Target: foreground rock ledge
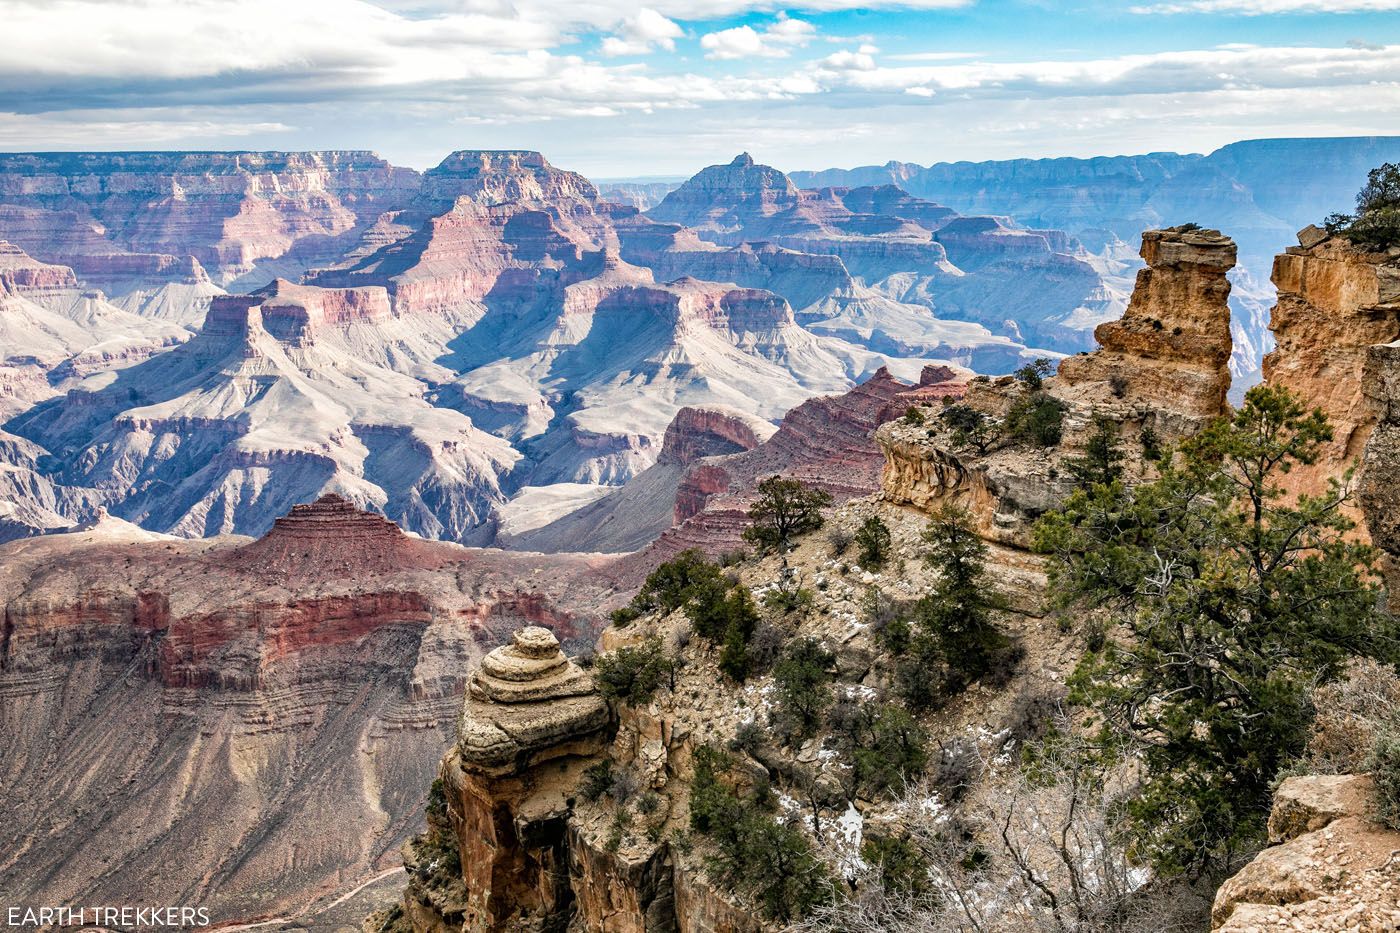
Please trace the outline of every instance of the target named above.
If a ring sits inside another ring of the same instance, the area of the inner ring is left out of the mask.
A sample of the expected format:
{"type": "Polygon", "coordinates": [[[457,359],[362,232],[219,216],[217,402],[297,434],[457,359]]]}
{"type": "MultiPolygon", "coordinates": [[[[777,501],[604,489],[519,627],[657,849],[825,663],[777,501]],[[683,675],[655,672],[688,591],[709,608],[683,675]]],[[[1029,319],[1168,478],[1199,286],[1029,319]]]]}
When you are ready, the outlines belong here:
{"type": "Polygon", "coordinates": [[[1218,890],[1212,913],[1212,929],[1224,933],[1271,933],[1278,930],[1375,932],[1400,930],[1400,834],[1368,818],[1372,779],[1365,775],[1291,777],[1280,785],[1269,821],[1270,840],[1274,843],[1218,890]]]}

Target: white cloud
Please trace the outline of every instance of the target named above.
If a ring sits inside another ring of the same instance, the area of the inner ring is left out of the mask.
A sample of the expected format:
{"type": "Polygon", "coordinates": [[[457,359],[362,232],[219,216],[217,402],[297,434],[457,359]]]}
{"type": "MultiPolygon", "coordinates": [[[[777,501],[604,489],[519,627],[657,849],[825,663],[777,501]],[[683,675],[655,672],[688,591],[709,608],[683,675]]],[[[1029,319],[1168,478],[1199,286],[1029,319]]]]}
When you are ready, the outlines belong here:
{"type": "Polygon", "coordinates": [[[790,56],[793,47],[803,47],[815,38],[817,29],[808,22],[781,16],[761,33],[747,25],[732,28],[706,34],[701,37],[700,44],[709,59],[729,60],[762,57],[777,58],[790,56]]]}
{"type": "Polygon", "coordinates": [[[678,24],[652,9],[642,8],[636,15],[625,20],[618,35],[605,37],[600,49],[605,56],[636,55],[645,54],[655,48],[674,51],[676,39],[683,36],[684,32],[678,24]]]}
{"type": "Polygon", "coordinates": [[[1132,7],[1132,12],[1140,14],[1169,14],[1202,13],[1253,15],[1272,15],[1294,13],[1347,13],[1400,11],[1400,0],[1183,0],[1183,2],[1168,2],[1132,7]]]}
{"type": "Polygon", "coordinates": [[[870,54],[845,50],[826,56],[821,63],[823,67],[840,70],[874,71],[876,67],[875,61],[870,54]]]}

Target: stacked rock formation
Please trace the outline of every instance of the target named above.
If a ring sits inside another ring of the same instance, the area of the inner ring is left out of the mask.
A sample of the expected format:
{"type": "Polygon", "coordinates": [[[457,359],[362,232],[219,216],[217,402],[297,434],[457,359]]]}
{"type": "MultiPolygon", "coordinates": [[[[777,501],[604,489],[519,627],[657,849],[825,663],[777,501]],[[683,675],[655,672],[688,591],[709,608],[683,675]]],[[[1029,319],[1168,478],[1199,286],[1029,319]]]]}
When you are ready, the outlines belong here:
{"type": "Polygon", "coordinates": [[[1150,402],[1163,417],[1159,429],[1176,435],[1188,434],[1225,411],[1230,379],[1228,364],[1232,347],[1228,301],[1231,287],[1226,275],[1235,264],[1237,251],[1234,242],[1219,232],[1182,227],[1143,232],[1141,255],[1148,266],[1139,271],[1131,301],[1121,320],[1100,324],[1094,334],[1102,349],[1064,360],[1058,372],[1063,397],[1099,407],[1112,407],[1122,398],[1150,402]]]}
{"type": "Polygon", "coordinates": [[[413,878],[404,894],[404,914],[415,931],[458,929],[477,931],[562,929],[573,906],[569,877],[568,817],[583,766],[605,747],[611,717],[590,676],[563,655],[552,631],[532,625],[516,632],[511,643],[489,652],[471,679],[455,746],[444,759],[440,773],[446,806],[445,821],[409,846],[405,854],[413,878]],[[461,871],[434,879],[435,853],[446,845],[457,847],[461,871]]]}

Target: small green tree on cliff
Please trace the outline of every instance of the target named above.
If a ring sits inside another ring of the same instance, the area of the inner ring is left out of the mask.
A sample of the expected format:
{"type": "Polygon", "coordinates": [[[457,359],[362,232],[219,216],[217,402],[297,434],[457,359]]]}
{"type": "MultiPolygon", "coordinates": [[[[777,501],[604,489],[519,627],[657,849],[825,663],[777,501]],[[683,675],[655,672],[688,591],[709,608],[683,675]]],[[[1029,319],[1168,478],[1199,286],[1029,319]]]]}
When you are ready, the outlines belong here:
{"type": "Polygon", "coordinates": [[[1329,233],[1343,236],[1361,248],[1383,251],[1400,244],[1400,164],[1386,163],[1369,172],[1367,182],[1358,194],[1356,202],[1357,214],[1333,214],[1326,219],[1325,225],[1329,233]]]}
{"type": "Polygon", "coordinates": [[[752,523],[743,533],[744,539],[761,551],[775,550],[781,553],[790,548],[793,537],[820,529],[823,523],[822,509],[831,505],[832,497],[825,491],[812,488],[797,480],[783,478],[775,475],[763,480],[758,486],[758,497],[747,513],[752,523]]]}
{"type": "Polygon", "coordinates": [[[1184,445],[1176,462],[1163,463],[1159,480],[1128,490],[1118,481],[1080,490],[1036,526],[1036,544],[1050,555],[1051,593],[1062,608],[1107,610],[1111,625],[1097,632],[1071,679],[1071,698],[1098,715],[1106,748],[1127,741],[1147,767],[1144,784],[1130,811],[1141,849],[1161,870],[1215,875],[1261,834],[1275,776],[1304,746],[1310,724],[1309,689],[1334,678],[1349,655],[1395,658],[1394,626],[1377,610],[1378,592],[1371,573],[1372,550],[1345,537],[1352,524],[1338,511],[1346,496],[1338,483],[1325,495],[1286,499],[1277,482],[1296,463],[1312,463],[1332,433],[1321,411],[1309,412],[1285,390],[1257,385],[1234,416],[1221,419],[1184,445]]]}

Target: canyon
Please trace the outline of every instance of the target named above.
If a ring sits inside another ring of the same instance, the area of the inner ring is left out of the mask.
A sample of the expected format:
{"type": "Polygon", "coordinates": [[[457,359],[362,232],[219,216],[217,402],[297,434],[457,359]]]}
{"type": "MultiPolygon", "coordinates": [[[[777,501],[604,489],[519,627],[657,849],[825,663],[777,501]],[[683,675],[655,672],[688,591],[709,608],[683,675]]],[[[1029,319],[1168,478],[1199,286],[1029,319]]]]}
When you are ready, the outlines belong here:
{"type": "MultiPolygon", "coordinates": [[[[1306,159],[1321,143],[1268,140],[1210,155],[969,166],[906,166],[787,175],[744,154],[677,185],[647,186],[645,203],[608,200],[591,181],[532,152],[460,150],[421,174],[362,151],[8,154],[0,158],[0,335],[0,453],[5,469],[3,539],[84,523],[100,508],[150,530],[184,536],[263,533],[291,504],[333,491],[426,537],[477,545],[529,540],[572,539],[630,481],[662,466],[667,428],[683,408],[731,409],[775,425],[806,398],[842,392],[883,369],[910,383],[929,364],[993,374],[1094,347],[1094,328],[1123,314],[1138,264],[1122,241],[1158,217],[1210,205],[1182,200],[1202,171],[1255,193],[1210,201],[1283,211],[1283,197],[1260,176],[1260,159],[1306,159]]],[[[1261,366],[1265,344],[1243,333],[1262,319],[1269,295],[1251,271],[1254,253],[1279,249],[1284,220],[1256,221],[1227,216],[1248,244],[1231,275],[1233,370],[1236,380],[1261,366]]],[[[1306,207],[1343,204],[1353,165],[1385,153],[1388,140],[1338,141],[1308,177],[1306,207]]],[[[633,547],[640,539],[625,534],[596,547],[633,547]]]]}
{"type": "MultiPolygon", "coordinates": [[[[704,857],[693,816],[701,790],[701,758],[729,749],[723,787],[777,797],[776,810],[814,839],[821,859],[859,891],[860,840],[911,819],[903,799],[845,801],[836,788],[842,778],[817,740],[794,746],[755,745],[743,737],[762,712],[776,709],[768,676],[734,686],[696,641],[685,613],[663,609],[615,621],[600,637],[600,649],[618,654],[662,645],[673,663],[670,685],[641,700],[599,691],[602,683],[558,655],[548,632],[524,628],[484,660],[467,698],[457,739],[442,761],[426,831],[404,850],[410,877],[399,904],[371,920],[384,931],[599,930],[757,931],[781,929],[746,892],[769,883],[724,873],[704,857]],[[588,791],[597,769],[627,778],[588,791]]],[[[813,580],[812,608],[792,617],[770,616],[788,637],[821,638],[849,695],[889,690],[876,661],[881,652],[855,609],[859,582],[916,594],[927,570],[904,562],[922,519],[949,503],[965,510],[990,549],[991,574],[1007,601],[1005,623],[1030,654],[1009,680],[938,709],[939,744],[974,741],[985,755],[1006,754],[1010,697],[1065,680],[1075,657],[1066,630],[1047,625],[1043,570],[1028,550],[1030,522],[1071,495],[1068,466],[1104,423],[1118,433],[1129,482],[1150,474],[1149,429],[1165,443],[1189,437],[1229,411],[1230,281],[1237,245],[1220,232],[1191,225],[1144,233],[1136,289],[1122,319],[1098,326],[1099,350],[1068,358],[1034,389],[1024,379],[973,377],[930,370],[916,387],[868,386],[867,397],[882,397],[887,413],[860,432],[880,445],[880,493],[839,499],[827,519],[847,532],[874,515],[887,522],[901,567],[887,576],[847,566],[814,534],[798,540],[787,554],[741,558],[729,573],[758,593],[781,592],[795,580],[813,580]],[[1064,434],[1038,451],[1005,441],[985,452],[922,419],[890,415],[887,410],[946,399],[999,419],[1031,391],[1055,401],[1063,412],[1064,434]]],[[[1290,492],[1317,493],[1345,469],[1358,442],[1363,523],[1393,556],[1393,440],[1390,436],[1397,328],[1390,315],[1390,284],[1400,253],[1369,254],[1308,228],[1276,264],[1278,348],[1270,358],[1269,376],[1300,394],[1309,391],[1344,427],[1316,463],[1290,481],[1290,492]],[[1307,309],[1326,302],[1329,319],[1372,321],[1367,351],[1352,348],[1353,329],[1297,326],[1307,309]],[[1348,377],[1346,398],[1327,390],[1348,377]]],[[[1277,789],[1267,848],[1216,892],[1210,915],[1213,930],[1385,928],[1394,923],[1394,833],[1371,817],[1369,777],[1291,776],[1277,789]]],[[[715,490],[746,460],[783,450],[782,435],[800,409],[768,441],[741,451],[701,457],[677,486],[675,526],[652,547],[652,562],[677,554],[667,537],[704,526],[704,512],[687,517],[691,492],[708,468],[722,470],[715,490]]],[[[722,523],[688,542],[717,552],[735,542],[722,523]]],[[[855,475],[850,461],[803,478],[819,485],[855,475]]],[[[694,412],[685,419],[720,433],[721,414],[694,412]]],[[[778,472],[794,476],[823,458],[808,454],[778,472]]],[[[753,443],[738,424],[729,423],[721,435],[753,443]]],[[[941,811],[937,795],[921,805],[941,811]]]]}
{"type": "MultiPolygon", "coordinates": [[[[606,624],[658,564],[696,549],[761,596],[805,583],[815,603],[807,621],[774,623],[838,647],[836,666],[857,696],[886,689],[862,606],[871,586],[910,600],[932,579],[917,550],[928,515],[947,503],[966,509],[983,540],[1025,660],[1004,685],[983,685],[939,715],[940,740],[976,739],[991,756],[1022,692],[1063,684],[1075,647],[1045,613],[1043,566],[1029,550],[1030,525],[1072,492],[1069,467],[1105,420],[1122,442],[1128,479],[1150,475],[1153,445],[1186,438],[1225,412],[1240,369],[1240,268],[1260,229],[1185,225],[1143,231],[1137,260],[1049,209],[1024,219],[984,194],[926,200],[911,168],[867,178],[787,175],[746,155],[624,205],[536,153],[463,151],[419,175],[364,153],[0,155],[0,726],[0,770],[7,786],[0,888],[33,903],[119,900],[131,891],[208,905],[221,922],[309,918],[403,863],[409,880],[373,922],[398,931],[557,929],[764,931],[752,903],[711,878],[703,851],[682,843],[699,747],[728,743],[771,702],[763,681],[735,692],[679,612],[606,624]],[[833,554],[827,536],[807,536],[790,555],[740,555],[758,482],[780,474],[830,494],[829,531],[852,534],[873,516],[888,522],[899,563],[882,571],[833,554]],[[1000,420],[1036,392],[1062,408],[1063,435],[1044,448],[969,446],[938,415],[949,404],[1000,420]],[[656,637],[684,661],[660,700],[630,705],[599,693],[593,654],[643,646],[656,637]],[[615,805],[578,795],[587,770],[605,760],[637,777],[656,804],[620,833],[615,805]],[[1058,364],[1036,389],[1006,372],[1043,355],[1058,364]]],[[[1321,407],[1337,430],[1320,458],[1289,475],[1289,492],[1317,492],[1353,467],[1355,531],[1378,547],[1388,584],[1400,585],[1396,484],[1400,452],[1400,255],[1364,251],[1306,225],[1273,263],[1272,352],[1261,360],[1263,378],[1321,407]]],[[[1219,928],[1246,931],[1284,902],[1300,917],[1357,894],[1323,873],[1301,891],[1277,865],[1324,860],[1340,826],[1379,852],[1390,836],[1352,811],[1287,828],[1216,904],[1219,928]]],[[[861,833],[898,816],[862,799],[809,825],[839,869],[859,862],[861,833]]],[[[1112,236],[1137,240],[1145,214],[1123,194],[1112,236]]],[[[1159,157],[1160,185],[1187,184],[1195,157],[1159,157]]],[[[840,779],[816,745],[790,755],[827,783],[840,779]]],[[[739,787],[764,785],[772,764],[743,754],[739,787]]],[[[1298,809],[1315,789],[1289,779],[1276,807],[1298,809]]],[[[1237,151],[1230,171],[1281,149],[1237,151]]],[[[1367,878],[1392,884],[1386,866],[1366,864],[1367,878]]]]}

